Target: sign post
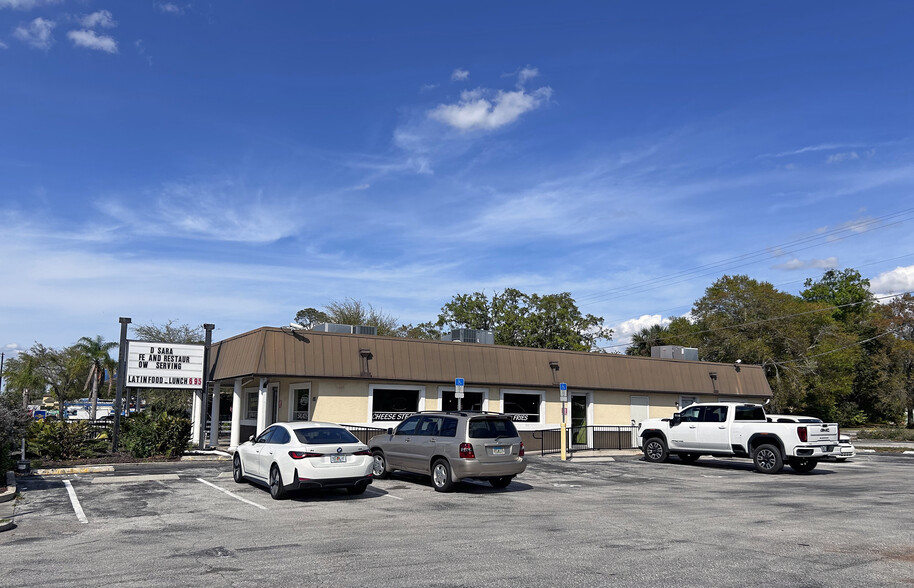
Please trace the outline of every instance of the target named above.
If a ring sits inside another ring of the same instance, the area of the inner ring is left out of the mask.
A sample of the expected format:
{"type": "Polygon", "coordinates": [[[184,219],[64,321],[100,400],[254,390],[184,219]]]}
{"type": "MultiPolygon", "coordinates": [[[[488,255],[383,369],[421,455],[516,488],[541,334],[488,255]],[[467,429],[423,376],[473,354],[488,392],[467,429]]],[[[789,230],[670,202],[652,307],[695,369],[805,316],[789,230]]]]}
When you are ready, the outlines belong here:
{"type": "Polygon", "coordinates": [[[457,400],[457,407],[458,411],[462,410],[462,400],[464,397],[464,386],[465,382],[464,378],[455,378],[455,397],[457,400]]]}
{"type": "Polygon", "coordinates": [[[565,461],[566,459],[567,440],[566,427],[566,403],[568,398],[567,393],[567,384],[563,382],[559,384],[560,399],[562,406],[561,440],[561,460],[565,461]]]}

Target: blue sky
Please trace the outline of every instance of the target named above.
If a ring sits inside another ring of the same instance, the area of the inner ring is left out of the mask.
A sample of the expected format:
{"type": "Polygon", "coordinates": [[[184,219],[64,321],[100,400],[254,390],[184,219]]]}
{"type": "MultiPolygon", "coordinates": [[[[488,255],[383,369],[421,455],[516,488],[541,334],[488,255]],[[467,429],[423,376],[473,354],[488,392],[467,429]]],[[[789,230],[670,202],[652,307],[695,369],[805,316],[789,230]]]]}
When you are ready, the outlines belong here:
{"type": "Polygon", "coordinates": [[[465,2],[458,6],[424,2],[150,2],[0,0],[0,345],[8,354],[36,342],[62,347],[85,335],[117,340],[120,315],[135,323],[215,323],[217,340],[261,326],[288,324],[298,309],[352,297],[412,324],[432,319],[454,294],[515,288],[532,293],[572,292],[582,310],[605,318],[621,346],[637,328],[686,313],[715,278],[741,272],[795,294],[827,268],[857,267],[880,295],[914,290],[914,75],[914,4],[909,2],[699,3],[667,2],[465,2]]]}

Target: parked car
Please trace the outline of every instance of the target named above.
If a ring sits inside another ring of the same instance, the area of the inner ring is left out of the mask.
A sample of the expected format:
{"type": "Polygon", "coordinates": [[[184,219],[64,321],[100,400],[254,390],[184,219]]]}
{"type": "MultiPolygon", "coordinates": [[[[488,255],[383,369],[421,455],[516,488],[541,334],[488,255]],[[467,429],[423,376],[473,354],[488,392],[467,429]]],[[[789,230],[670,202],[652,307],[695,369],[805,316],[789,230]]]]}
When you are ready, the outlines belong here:
{"type": "Polygon", "coordinates": [[[856,457],[856,451],[851,439],[848,435],[841,434],[839,437],[839,444],[836,452],[832,457],[838,462],[843,462],[850,458],[856,457]]]}
{"type": "Polygon", "coordinates": [[[292,422],[274,424],[238,447],[233,458],[233,479],[240,484],[246,480],[268,487],[273,499],[281,499],[287,492],[304,489],[346,488],[350,495],[362,494],[372,481],[373,458],[369,448],[339,424],[320,422],[292,422]]]}
{"type": "Polygon", "coordinates": [[[385,478],[391,471],[402,470],[431,476],[434,489],[441,492],[451,491],[462,479],[480,479],[488,481],[495,488],[506,488],[515,476],[526,469],[523,443],[510,416],[499,413],[468,411],[436,411],[418,413],[402,421],[396,428],[370,438],[368,444],[374,455],[374,478],[385,478]]]}

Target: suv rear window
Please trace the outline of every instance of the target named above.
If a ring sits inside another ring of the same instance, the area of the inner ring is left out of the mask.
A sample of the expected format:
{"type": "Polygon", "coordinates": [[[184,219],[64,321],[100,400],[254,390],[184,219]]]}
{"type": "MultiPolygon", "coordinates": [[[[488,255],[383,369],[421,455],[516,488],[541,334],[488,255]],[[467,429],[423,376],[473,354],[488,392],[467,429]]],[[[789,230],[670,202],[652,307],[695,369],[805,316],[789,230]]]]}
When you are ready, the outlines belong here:
{"type": "Polygon", "coordinates": [[[506,418],[480,418],[470,420],[469,425],[469,438],[490,439],[500,437],[517,437],[518,433],[512,421],[506,418]]]}

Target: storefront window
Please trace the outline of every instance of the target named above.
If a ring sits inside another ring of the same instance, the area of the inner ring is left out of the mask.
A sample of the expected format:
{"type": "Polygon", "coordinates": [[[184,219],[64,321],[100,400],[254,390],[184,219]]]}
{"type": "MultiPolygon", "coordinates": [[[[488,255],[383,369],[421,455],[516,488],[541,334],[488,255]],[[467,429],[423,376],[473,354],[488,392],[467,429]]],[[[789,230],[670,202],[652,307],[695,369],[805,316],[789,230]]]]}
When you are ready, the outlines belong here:
{"type": "Polygon", "coordinates": [[[258,391],[247,392],[246,399],[246,403],[245,418],[250,420],[251,419],[256,419],[257,417],[258,391]]]}
{"type": "Polygon", "coordinates": [[[419,390],[411,389],[384,389],[374,388],[372,399],[372,421],[400,421],[407,418],[419,410],[419,390]]]}
{"type": "Polygon", "coordinates": [[[513,421],[518,422],[523,422],[536,423],[540,422],[540,394],[505,393],[503,396],[503,412],[511,416],[513,421]]]}
{"type": "MultiPolygon", "coordinates": [[[[479,392],[464,392],[464,397],[461,402],[461,410],[482,411],[483,403],[483,393],[479,392]]],[[[442,409],[446,411],[454,411],[458,410],[458,406],[457,399],[454,391],[442,391],[442,409]]]]}

